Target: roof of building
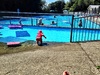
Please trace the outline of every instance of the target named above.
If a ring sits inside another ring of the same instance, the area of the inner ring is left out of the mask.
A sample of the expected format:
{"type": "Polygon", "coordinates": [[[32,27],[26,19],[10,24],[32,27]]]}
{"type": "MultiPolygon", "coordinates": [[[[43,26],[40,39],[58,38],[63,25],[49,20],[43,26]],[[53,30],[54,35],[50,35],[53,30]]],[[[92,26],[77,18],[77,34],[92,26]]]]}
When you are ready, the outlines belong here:
{"type": "Polygon", "coordinates": [[[89,5],[88,9],[89,8],[99,8],[100,6],[100,5],[89,5]]]}

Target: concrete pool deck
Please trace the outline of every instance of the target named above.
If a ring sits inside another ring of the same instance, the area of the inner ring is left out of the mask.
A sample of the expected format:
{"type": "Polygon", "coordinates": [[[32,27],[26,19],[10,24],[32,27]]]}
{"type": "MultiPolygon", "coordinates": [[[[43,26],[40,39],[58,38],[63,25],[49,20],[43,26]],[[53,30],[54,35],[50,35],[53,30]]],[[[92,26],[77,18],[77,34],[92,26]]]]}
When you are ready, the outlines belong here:
{"type": "MultiPolygon", "coordinates": [[[[41,47],[40,49],[33,50],[25,52],[16,53],[12,54],[1,55],[0,58],[0,75],[62,75],[65,70],[67,70],[70,74],[71,75],[100,75],[100,69],[97,69],[96,66],[100,66],[100,41],[96,42],[92,42],[78,43],[73,43],[57,44],[52,44],[54,45],[48,43],[49,45],[41,47]]],[[[34,46],[36,46],[35,44],[34,46]]]]}

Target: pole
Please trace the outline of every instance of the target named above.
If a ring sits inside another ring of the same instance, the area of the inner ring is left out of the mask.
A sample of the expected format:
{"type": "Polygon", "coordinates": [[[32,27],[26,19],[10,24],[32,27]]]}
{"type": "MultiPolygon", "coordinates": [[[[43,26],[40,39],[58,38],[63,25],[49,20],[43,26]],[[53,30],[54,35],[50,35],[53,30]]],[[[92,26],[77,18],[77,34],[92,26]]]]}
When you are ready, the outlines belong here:
{"type": "Polygon", "coordinates": [[[72,15],[72,19],[71,30],[70,38],[70,42],[73,42],[73,38],[72,40],[73,34],[72,36],[73,30],[73,25],[74,15],[72,15]]]}

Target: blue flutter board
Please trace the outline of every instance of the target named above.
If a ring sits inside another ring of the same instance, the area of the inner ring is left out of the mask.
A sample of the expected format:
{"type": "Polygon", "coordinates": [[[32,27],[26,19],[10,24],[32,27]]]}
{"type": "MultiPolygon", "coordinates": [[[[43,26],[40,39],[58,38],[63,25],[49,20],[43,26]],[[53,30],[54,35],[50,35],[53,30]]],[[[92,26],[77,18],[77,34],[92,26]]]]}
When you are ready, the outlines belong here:
{"type": "Polygon", "coordinates": [[[29,37],[31,35],[26,31],[16,31],[16,37],[29,37]]]}

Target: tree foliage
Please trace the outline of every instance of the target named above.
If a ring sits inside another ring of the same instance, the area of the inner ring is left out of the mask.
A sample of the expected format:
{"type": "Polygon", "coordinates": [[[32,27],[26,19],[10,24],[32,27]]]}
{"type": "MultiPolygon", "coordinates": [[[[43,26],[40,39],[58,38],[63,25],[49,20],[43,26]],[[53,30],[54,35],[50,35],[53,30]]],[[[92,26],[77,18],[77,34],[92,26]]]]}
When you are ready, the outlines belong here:
{"type": "Polygon", "coordinates": [[[0,11],[17,11],[17,9],[21,9],[19,10],[21,11],[28,12],[26,11],[31,12],[38,12],[42,11],[42,8],[44,4],[43,0],[0,0],[0,11]]]}
{"type": "Polygon", "coordinates": [[[63,10],[65,3],[63,0],[59,0],[54,2],[53,2],[48,5],[49,10],[51,10],[55,12],[62,13],[63,11],[63,10]]]}
{"type": "Polygon", "coordinates": [[[46,2],[46,0],[0,0],[0,11],[17,11],[17,9],[20,9],[21,12],[49,12],[50,10],[58,13],[62,13],[63,11],[63,9],[71,11],[84,11],[88,9],[86,8],[90,5],[97,4],[95,5],[100,5],[100,0],[71,0],[65,4],[64,0],[58,0],[49,4],[47,7],[46,2]]]}
{"type": "Polygon", "coordinates": [[[66,3],[64,9],[71,11],[84,11],[88,9],[86,8],[90,5],[100,5],[100,0],[70,0],[70,1],[66,3]]]}

